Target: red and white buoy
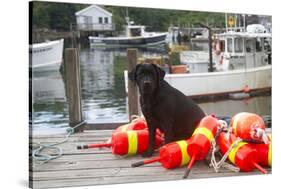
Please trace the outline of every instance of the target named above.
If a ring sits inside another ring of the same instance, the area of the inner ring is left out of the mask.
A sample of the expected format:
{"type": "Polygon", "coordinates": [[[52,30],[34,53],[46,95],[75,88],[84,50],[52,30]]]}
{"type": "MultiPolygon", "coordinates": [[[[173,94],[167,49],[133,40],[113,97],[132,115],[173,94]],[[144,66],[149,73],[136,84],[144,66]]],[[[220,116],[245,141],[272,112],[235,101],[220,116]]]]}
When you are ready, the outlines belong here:
{"type": "Polygon", "coordinates": [[[243,112],[236,114],[232,119],[229,126],[231,127],[233,132],[236,136],[246,140],[251,140],[262,141],[266,143],[269,141],[267,136],[265,132],[265,124],[263,120],[259,115],[252,113],[244,112],[243,112]]]}

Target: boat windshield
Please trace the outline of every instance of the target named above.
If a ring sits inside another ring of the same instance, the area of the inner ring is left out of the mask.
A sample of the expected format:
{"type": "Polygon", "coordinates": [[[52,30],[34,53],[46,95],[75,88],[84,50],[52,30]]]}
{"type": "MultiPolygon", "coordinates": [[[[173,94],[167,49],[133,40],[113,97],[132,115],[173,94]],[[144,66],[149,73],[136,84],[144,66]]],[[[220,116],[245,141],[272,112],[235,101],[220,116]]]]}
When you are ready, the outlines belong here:
{"type": "Polygon", "coordinates": [[[141,36],[141,28],[131,28],[130,31],[132,37],[141,36]]]}
{"type": "Polygon", "coordinates": [[[227,41],[227,51],[231,53],[232,51],[233,53],[233,49],[232,38],[228,38],[227,41]]]}
{"type": "Polygon", "coordinates": [[[242,53],[243,51],[243,39],[241,38],[235,38],[234,41],[234,49],[236,53],[242,53]]]}

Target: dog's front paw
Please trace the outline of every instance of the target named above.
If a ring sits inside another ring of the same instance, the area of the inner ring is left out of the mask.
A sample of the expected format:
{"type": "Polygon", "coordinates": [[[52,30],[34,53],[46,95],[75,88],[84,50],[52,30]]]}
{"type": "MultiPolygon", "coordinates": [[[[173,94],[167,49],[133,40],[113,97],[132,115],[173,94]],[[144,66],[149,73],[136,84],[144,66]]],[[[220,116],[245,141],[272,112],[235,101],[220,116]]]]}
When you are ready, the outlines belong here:
{"type": "Polygon", "coordinates": [[[142,157],[151,157],[153,154],[154,150],[152,150],[148,149],[147,151],[142,154],[142,157]]]}

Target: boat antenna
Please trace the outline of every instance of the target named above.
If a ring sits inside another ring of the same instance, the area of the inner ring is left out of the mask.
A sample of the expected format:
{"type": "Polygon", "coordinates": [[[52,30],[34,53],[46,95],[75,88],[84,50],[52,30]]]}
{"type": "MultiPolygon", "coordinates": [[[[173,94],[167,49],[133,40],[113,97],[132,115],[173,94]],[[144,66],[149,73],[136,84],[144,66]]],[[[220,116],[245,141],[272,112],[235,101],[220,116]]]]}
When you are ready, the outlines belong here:
{"type": "Polygon", "coordinates": [[[226,12],[225,15],[225,29],[227,33],[228,29],[228,23],[227,20],[228,22],[227,14],[226,12]]]}
{"type": "Polygon", "coordinates": [[[246,16],[247,15],[243,14],[243,19],[244,31],[246,31],[246,16]]]}
{"type": "Polygon", "coordinates": [[[130,25],[130,20],[128,14],[128,7],[126,7],[126,15],[125,19],[127,23],[127,25],[130,25]]]}

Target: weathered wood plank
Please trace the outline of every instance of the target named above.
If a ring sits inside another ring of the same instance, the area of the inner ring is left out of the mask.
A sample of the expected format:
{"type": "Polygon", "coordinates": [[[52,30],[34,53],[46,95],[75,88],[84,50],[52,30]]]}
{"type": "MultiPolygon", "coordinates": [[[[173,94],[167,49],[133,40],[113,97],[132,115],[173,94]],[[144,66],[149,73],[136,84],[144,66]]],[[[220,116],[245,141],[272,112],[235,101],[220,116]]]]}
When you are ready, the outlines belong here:
{"type": "MultiPolygon", "coordinates": [[[[180,175],[169,175],[164,175],[154,176],[152,177],[151,175],[147,176],[142,175],[138,176],[134,175],[132,176],[128,175],[124,176],[99,177],[93,178],[88,178],[70,179],[66,179],[47,181],[33,181],[33,186],[36,188],[48,188],[57,187],[78,186],[85,186],[94,185],[109,184],[130,183],[146,182],[159,181],[180,180],[182,179],[182,174],[180,175]]],[[[214,174],[207,173],[189,174],[189,179],[207,178],[220,177],[250,175],[255,175],[256,173],[249,172],[247,173],[234,173],[231,172],[227,173],[212,173],[214,174]]]]}
{"type": "MultiPolygon", "coordinates": [[[[92,169],[111,168],[118,168],[131,167],[131,164],[137,161],[140,161],[140,159],[132,160],[134,159],[129,160],[125,158],[123,159],[117,158],[114,160],[103,160],[102,156],[101,155],[100,160],[88,161],[77,161],[75,160],[63,162],[50,162],[45,164],[33,166],[33,171],[55,171],[66,170],[85,169],[92,169]]],[[[155,164],[147,165],[148,167],[152,167],[157,166],[156,163],[155,164]]],[[[100,154],[96,154],[97,157],[100,154]]]]}
{"type": "MultiPolygon", "coordinates": [[[[78,138],[88,137],[105,136],[111,136],[111,134],[115,131],[113,130],[89,130],[91,131],[86,131],[79,133],[75,133],[70,136],[70,138],[73,137],[80,137],[78,138]]],[[[33,139],[40,139],[45,138],[50,139],[51,142],[53,138],[65,138],[65,134],[58,134],[56,135],[32,135],[33,139]]]]}
{"type": "MultiPolygon", "coordinates": [[[[129,115],[129,119],[131,119],[131,116],[134,115],[139,115],[139,109],[138,111],[139,103],[137,86],[130,80],[128,80],[128,103],[129,115]]],[[[128,73],[133,70],[133,69],[137,64],[138,49],[127,49],[127,57],[128,73]]]]}
{"type": "MultiPolygon", "coordinates": [[[[65,61],[64,65],[65,69],[66,85],[66,94],[68,102],[69,108],[69,125],[72,127],[82,122],[82,107],[81,103],[80,76],[80,62],[79,53],[78,49],[74,48],[69,48],[65,50],[65,61]]],[[[81,130],[80,126],[77,130],[81,130]]]]}
{"type": "Polygon", "coordinates": [[[129,161],[140,161],[144,159],[144,158],[139,155],[137,156],[124,157],[124,156],[113,155],[112,153],[101,153],[97,155],[93,153],[89,153],[85,154],[74,154],[64,155],[61,157],[53,160],[48,163],[59,162],[77,161],[81,162],[84,161],[95,161],[112,160],[117,160],[119,159],[129,161]]]}
{"type": "MultiPolygon", "coordinates": [[[[185,166],[177,169],[168,170],[160,166],[160,163],[155,163],[155,166],[147,166],[135,168],[127,167],[106,168],[98,169],[79,169],[74,171],[72,170],[53,171],[37,172],[34,176],[33,180],[52,180],[67,179],[74,178],[72,179],[83,178],[90,178],[108,176],[106,177],[113,176],[124,176],[128,175],[133,176],[156,176],[167,175],[167,177],[171,175],[183,175],[185,166]]],[[[198,173],[207,174],[207,173],[211,174],[215,173],[213,169],[208,167],[203,162],[199,162],[192,170],[191,174],[200,174],[198,173]]],[[[227,173],[231,173],[236,174],[229,170],[222,168],[220,171],[221,174],[227,173]]],[[[260,173],[256,171],[251,173],[260,174],[260,173]]]]}

